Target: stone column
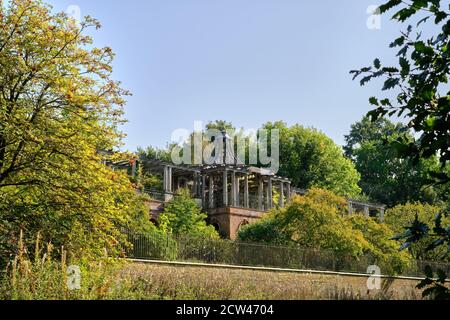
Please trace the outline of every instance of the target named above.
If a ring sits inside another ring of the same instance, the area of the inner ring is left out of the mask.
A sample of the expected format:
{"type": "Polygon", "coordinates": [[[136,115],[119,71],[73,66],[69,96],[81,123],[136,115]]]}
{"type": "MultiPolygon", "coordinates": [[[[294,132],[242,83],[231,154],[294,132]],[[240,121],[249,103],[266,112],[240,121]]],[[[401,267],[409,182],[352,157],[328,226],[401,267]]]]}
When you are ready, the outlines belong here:
{"type": "Polygon", "coordinates": [[[240,207],[240,177],[238,176],[236,176],[236,192],[235,199],[236,205],[234,206],[239,207],[240,207]]]}
{"type": "Polygon", "coordinates": [[[245,208],[249,208],[250,207],[249,198],[249,185],[248,174],[246,174],[244,178],[244,206],[245,208]]]}
{"type": "Polygon", "coordinates": [[[206,199],[206,176],[204,173],[201,178],[202,182],[201,183],[201,192],[202,202],[202,206],[205,210],[207,208],[206,199]]]}
{"type": "Polygon", "coordinates": [[[351,216],[354,212],[353,207],[353,202],[351,201],[349,201],[349,213],[351,216]]]}
{"type": "Polygon", "coordinates": [[[284,183],[282,182],[280,182],[280,192],[279,205],[280,207],[284,207],[284,183]]]}
{"type": "Polygon", "coordinates": [[[212,209],[214,208],[214,179],[212,175],[209,178],[209,208],[212,209]]]}
{"type": "Polygon", "coordinates": [[[264,194],[263,196],[264,183],[263,179],[260,177],[259,177],[258,194],[258,210],[263,210],[263,202],[264,194]]]}
{"type": "Polygon", "coordinates": [[[168,181],[169,183],[168,188],[169,192],[173,193],[173,182],[172,167],[168,167],[168,181]]]}
{"type": "Polygon", "coordinates": [[[236,207],[237,198],[236,193],[237,188],[236,183],[236,174],[233,170],[231,173],[231,206],[236,207]]]}
{"type": "Polygon", "coordinates": [[[273,191],[272,180],[273,179],[269,178],[268,187],[268,208],[269,210],[273,208],[273,191]]]}
{"type": "Polygon", "coordinates": [[[364,206],[364,213],[366,217],[370,217],[370,210],[369,206],[365,205],[367,206],[364,206]]]}
{"type": "Polygon", "coordinates": [[[226,169],[223,173],[223,207],[227,207],[228,205],[228,172],[226,169]]]}
{"type": "Polygon", "coordinates": [[[167,193],[168,191],[168,174],[167,167],[164,167],[163,170],[163,187],[164,193],[167,193]]]}
{"type": "Polygon", "coordinates": [[[287,186],[286,198],[288,205],[291,201],[291,183],[289,182],[288,181],[287,186]]]}
{"type": "Polygon", "coordinates": [[[382,221],[383,223],[385,216],[385,208],[381,208],[383,209],[380,209],[380,221],[382,221]]]}
{"type": "Polygon", "coordinates": [[[131,171],[132,177],[132,178],[136,178],[137,174],[137,160],[133,160],[132,165],[131,171]]]}
{"type": "Polygon", "coordinates": [[[165,167],[164,168],[164,180],[163,184],[164,188],[164,200],[165,202],[169,202],[173,198],[172,185],[172,168],[167,166],[165,167]]]}

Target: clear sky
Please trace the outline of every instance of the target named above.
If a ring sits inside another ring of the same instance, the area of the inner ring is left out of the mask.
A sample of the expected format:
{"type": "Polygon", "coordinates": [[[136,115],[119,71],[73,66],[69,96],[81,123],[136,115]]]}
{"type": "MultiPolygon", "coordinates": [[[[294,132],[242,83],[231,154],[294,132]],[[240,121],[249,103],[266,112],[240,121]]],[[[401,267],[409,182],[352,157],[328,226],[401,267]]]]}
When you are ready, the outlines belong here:
{"type": "Polygon", "coordinates": [[[239,127],[258,128],[263,122],[281,120],[291,124],[298,123],[320,129],[341,145],[351,125],[369,110],[368,97],[379,94],[380,84],[360,88],[358,82],[352,82],[349,70],[368,65],[377,57],[391,59],[396,54],[388,48],[389,43],[398,36],[399,26],[383,15],[380,30],[367,28],[368,7],[383,2],[378,0],[136,0],[49,0],[57,11],[65,10],[71,5],[78,5],[82,15],[90,15],[100,20],[104,28],[93,34],[96,46],[110,45],[116,53],[114,78],[121,81],[124,87],[134,92],[126,107],[126,117],[130,122],[122,128],[127,135],[126,148],[133,150],[138,146],[144,147],[150,145],[162,147],[170,140],[171,133],[178,128],[193,129],[194,121],[227,120],[239,127]]]}

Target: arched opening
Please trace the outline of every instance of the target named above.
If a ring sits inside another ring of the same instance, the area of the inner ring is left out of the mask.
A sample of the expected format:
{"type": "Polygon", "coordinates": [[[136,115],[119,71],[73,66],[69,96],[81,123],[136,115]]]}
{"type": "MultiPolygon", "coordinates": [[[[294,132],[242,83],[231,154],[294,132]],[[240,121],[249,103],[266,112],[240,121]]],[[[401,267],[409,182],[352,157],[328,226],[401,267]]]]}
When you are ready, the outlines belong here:
{"type": "Polygon", "coordinates": [[[213,226],[218,233],[220,233],[220,227],[219,223],[215,222],[214,221],[211,225],[213,226]]]}
{"type": "Polygon", "coordinates": [[[243,227],[250,224],[248,220],[243,220],[240,224],[238,228],[238,231],[243,227]]]}
{"type": "Polygon", "coordinates": [[[158,220],[154,217],[153,216],[150,220],[151,224],[152,222],[157,228],[159,225],[158,220]]]}

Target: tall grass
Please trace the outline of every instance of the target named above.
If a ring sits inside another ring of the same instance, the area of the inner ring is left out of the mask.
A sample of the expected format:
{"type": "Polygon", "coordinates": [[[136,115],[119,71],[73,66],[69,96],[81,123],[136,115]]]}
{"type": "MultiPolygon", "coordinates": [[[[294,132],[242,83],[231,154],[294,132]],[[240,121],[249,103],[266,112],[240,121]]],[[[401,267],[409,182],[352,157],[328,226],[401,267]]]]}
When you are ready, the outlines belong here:
{"type": "Polygon", "coordinates": [[[174,267],[129,263],[109,258],[105,256],[94,261],[74,261],[63,248],[56,250],[50,243],[43,244],[38,236],[33,254],[28,253],[21,233],[16,256],[9,263],[0,280],[0,299],[17,300],[94,300],[131,299],[135,300],[170,299],[217,300],[241,300],[254,299],[273,300],[334,299],[338,300],[371,299],[419,299],[421,294],[414,288],[415,282],[400,286],[384,285],[382,290],[369,292],[361,285],[361,280],[297,274],[215,268],[189,267],[174,267]],[[68,272],[70,265],[78,265],[81,272],[80,289],[71,289],[69,282],[71,276],[68,272]]]}
{"type": "Polygon", "coordinates": [[[16,255],[13,260],[8,263],[0,281],[0,298],[11,300],[57,300],[104,299],[110,294],[111,290],[115,285],[114,280],[120,269],[121,265],[119,261],[105,257],[94,262],[90,261],[73,261],[69,264],[68,261],[68,254],[62,247],[58,253],[51,243],[43,245],[39,236],[37,237],[35,247],[34,254],[29,254],[23,240],[23,233],[21,232],[16,255]],[[80,269],[81,289],[74,290],[69,284],[71,274],[68,274],[68,267],[71,265],[77,265],[80,269]],[[59,256],[59,259],[55,260],[54,256],[59,256]]]}

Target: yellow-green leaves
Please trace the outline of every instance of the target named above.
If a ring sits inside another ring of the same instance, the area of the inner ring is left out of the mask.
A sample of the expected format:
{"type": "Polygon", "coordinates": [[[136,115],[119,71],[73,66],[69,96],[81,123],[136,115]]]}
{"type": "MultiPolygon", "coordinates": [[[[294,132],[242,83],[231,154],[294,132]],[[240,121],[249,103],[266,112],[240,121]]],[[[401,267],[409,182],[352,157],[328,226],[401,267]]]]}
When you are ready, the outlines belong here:
{"type": "MultiPolygon", "coordinates": [[[[148,216],[147,210],[133,189],[127,177],[113,172],[102,164],[106,157],[99,154],[98,150],[112,150],[119,144],[122,136],[117,127],[122,121],[124,98],[128,93],[112,77],[112,61],[114,56],[111,48],[95,48],[90,37],[86,35],[86,29],[99,27],[99,22],[88,16],[78,27],[71,23],[64,13],[55,14],[42,1],[11,0],[7,8],[2,8],[0,32],[0,224],[9,233],[16,235],[22,227],[31,237],[40,230],[44,238],[56,244],[63,244],[74,252],[91,252],[102,254],[105,247],[111,251],[117,250],[119,239],[116,228],[127,224],[136,219],[144,224],[148,216]]],[[[6,244],[6,248],[12,248],[12,244],[6,244]]]]}

